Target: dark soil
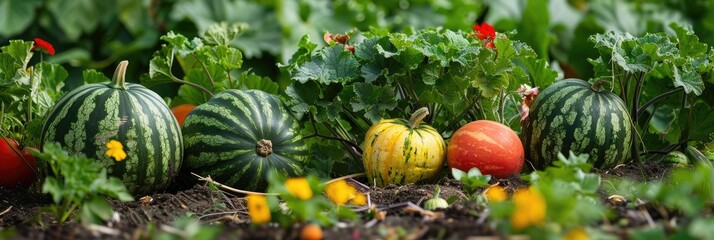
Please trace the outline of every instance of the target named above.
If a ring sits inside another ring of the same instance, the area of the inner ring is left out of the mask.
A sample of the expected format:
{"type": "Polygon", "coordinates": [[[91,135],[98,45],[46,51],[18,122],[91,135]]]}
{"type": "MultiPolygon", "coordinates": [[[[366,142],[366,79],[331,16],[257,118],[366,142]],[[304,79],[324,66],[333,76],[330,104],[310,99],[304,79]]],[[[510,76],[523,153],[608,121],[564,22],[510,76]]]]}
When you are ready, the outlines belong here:
{"type": "MultiPolygon", "coordinates": [[[[155,239],[157,233],[165,233],[177,230],[172,223],[177,219],[190,214],[201,222],[220,229],[219,239],[299,239],[300,225],[285,229],[277,226],[251,226],[246,210],[243,197],[213,191],[202,185],[196,185],[191,188],[170,193],[160,193],[132,202],[110,201],[119,217],[103,226],[87,227],[73,221],[59,225],[44,209],[52,203],[51,198],[36,191],[0,188],[0,238],[20,239],[155,239]]],[[[488,221],[485,209],[466,199],[459,182],[448,178],[444,178],[434,184],[411,184],[403,186],[390,185],[384,188],[366,189],[373,205],[387,213],[384,219],[378,220],[368,217],[364,211],[360,221],[342,223],[324,230],[325,239],[464,239],[475,236],[494,236],[498,234],[488,221]],[[419,204],[432,196],[436,185],[440,185],[442,198],[447,199],[455,195],[458,200],[447,209],[439,211],[434,215],[409,210],[408,203],[419,204]]],[[[598,171],[605,180],[615,177],[643,181],[661,180],[670,171],[666,166],[649,163],[622,165],[608,171],[598,171]]],[[[612,208],[617,208],[618,218],[627,220],[629,227],[646,225],[647,221],[636,211],[647,211],[649,219],[659,217],[656,209],[644,206],[638,209],[626,209],[613,203],[612,208]]],[[[526,182],[516,177],[496,180],[509,191],[527,186],[526,182]]],[[[602,192],[603,201],[607,201],[608,195],[602,192]]],[[[610,224],[606,219],[603,224],[610,224]]]]}

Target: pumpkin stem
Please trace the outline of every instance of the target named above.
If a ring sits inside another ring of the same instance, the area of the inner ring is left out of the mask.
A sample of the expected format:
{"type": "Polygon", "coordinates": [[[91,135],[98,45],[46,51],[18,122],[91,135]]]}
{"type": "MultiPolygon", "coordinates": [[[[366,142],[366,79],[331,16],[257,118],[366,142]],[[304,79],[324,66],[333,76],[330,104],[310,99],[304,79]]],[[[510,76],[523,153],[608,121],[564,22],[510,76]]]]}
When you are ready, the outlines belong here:
{"type": "Polygon", "coordinates": [[[411,128],[415,128],[419,126],[419,125],[422,121],[429,113],[429,111],[427,107],[422,107],[414,112],[411,116],[409,120],[409,124],[411,128]]]}
{"type": "Polygon", "coordinates": [[[125,79],[125,75],[128,64],[128,60],[123,60],[118,64],[116,69],[114,73],[112,81],[116,88],[125,89],[126,89],[125,79]]]}
{"type": "Polygon", "coordinates": [[[270,140],[262,139],[257,143],[256,148],[256,152],[259,156],[264,157],[266,157],[273,153],[272,144],[272,143],[270,140]]]}

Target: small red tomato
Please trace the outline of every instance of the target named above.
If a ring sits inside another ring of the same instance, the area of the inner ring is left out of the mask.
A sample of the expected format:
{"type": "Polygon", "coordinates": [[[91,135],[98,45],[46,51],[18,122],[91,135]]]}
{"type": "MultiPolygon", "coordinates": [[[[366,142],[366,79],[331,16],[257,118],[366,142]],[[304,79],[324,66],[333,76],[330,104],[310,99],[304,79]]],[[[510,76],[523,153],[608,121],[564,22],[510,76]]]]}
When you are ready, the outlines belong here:
{"type": "Polygon", "coordinates": [[[0,138],[0,187],[13,188],[19,185],[19,186],[27,188],[35,180],[36,176],[35,172],[36,166],[36,162],[33,156],[25,149],[20,149],[18,144],[14,139],[8,138],[0,138]],[[27,162],[23,161],[23,156],[24,158],[27,162]],[[18,151],[21,155],[17,154],[18,151]]]}
{"type": "Polygon", "coordinates": [[[488,174],[496,178],[506,178],[521,171],[525,159],[523,146],[519,138],[515,132],[508,127],[498,122],[487,120],[478,120],[467,124],[455,131],[449,141],[447,149],[447,160],[449,167],[467,171],[474,167],[478,168],[484,175],[488,174]]]}

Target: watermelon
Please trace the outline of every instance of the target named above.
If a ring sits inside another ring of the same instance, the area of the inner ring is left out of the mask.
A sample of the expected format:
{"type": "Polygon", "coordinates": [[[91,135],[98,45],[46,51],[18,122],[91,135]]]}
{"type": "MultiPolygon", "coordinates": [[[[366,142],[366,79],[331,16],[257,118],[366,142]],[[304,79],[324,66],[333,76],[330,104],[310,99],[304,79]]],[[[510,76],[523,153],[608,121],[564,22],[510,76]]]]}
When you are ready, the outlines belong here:
{"type": "Polygon", "coordinates": [[[629,114],[622,100],[616,95],[608,91],[599,90],[599,84],[593,85],[586,81],[578,79],[563,79],[555,82],[540,93],[530,107],[531,111],[523,126],[523,142],[527,157],[537,168],[542,168],[548,165],[557,158],[558,153],[562,153],[567,156],[570,150],[577,154],[588,154],[594,167],[605,168],[613,167],[627,160],[631,151],[633,132],[632,122],[629,114]]]}
{"type": "Polygon", "coordinates": [[[183,141],[179,126],[171,111],[160,96],[139,84],[125,82],[125,73],[128,62],[123,60],[118,66],[112,82],[87,84],[77,88],[63,96],[48,114],[42,130],[41,145],[57,141],[68,152],[85,155],[96,160],[105,167],[110,175],[122,179],[128,190],[135,195],[147,194],[164,189],[178,173],[183,155],[183,141]],[[122,160],[117,160],[106,155],[109,140],[115,140],[121,143],[127,156],[122,160]]]}
{"type": "Polygon", "coordinates": [[[259,90],[238,90],[232,89],[219,92],[207,102],[196,107],[186,118],[182,129],[186,155],[182,172],[186,178],[194,178],[190,173],[207,176],[223,184],[244,190],[255,191],[263,191],[267,186],[266,175],[273,169],[284,176],[293,177],[302,175],[304,166],[308,157],[308,151],[300,133],[301,128],[298,122],[278,97],[259,90]]]}

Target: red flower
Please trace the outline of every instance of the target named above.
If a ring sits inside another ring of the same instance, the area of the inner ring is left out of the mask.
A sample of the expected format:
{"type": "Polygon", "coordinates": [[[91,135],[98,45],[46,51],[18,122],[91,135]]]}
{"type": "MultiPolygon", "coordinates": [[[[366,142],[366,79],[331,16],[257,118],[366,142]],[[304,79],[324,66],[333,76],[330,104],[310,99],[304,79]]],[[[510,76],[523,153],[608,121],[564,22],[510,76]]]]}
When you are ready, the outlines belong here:
{"type": "Polygon", "coordinates": [[[35,43],[32,49],[33,50],[38,49],[38,48],[45,51],[49,54],[51,55],[55,55],[55,50],[53,46],[48,42],[40,38],[34,38],[34,43],[35,43]]]}
{"type": "Polygon", "coordinates": [[[490,24],[486,23],[479,24],[481,25],[475,24],[473,27],[474,33],[470,34],[469,37],[473,37],[474,36],[478,37],[478,39],[484,41],[484,47],[493,49],[497,49],[494,43],[494,39],[496,38],[496,32],[495,30],[490,24]]]}
{"type": "Polygon", "coordinates": [[[495,29],[489,24],[487,23],[482,23],[481,25],[475,24],[473,27],[473,31],[474,29],[475,33],[470,35],[471,36],[475,35],[476,36],[481,40],[488,39],[495,39],[496,35],[495,29]]]}

